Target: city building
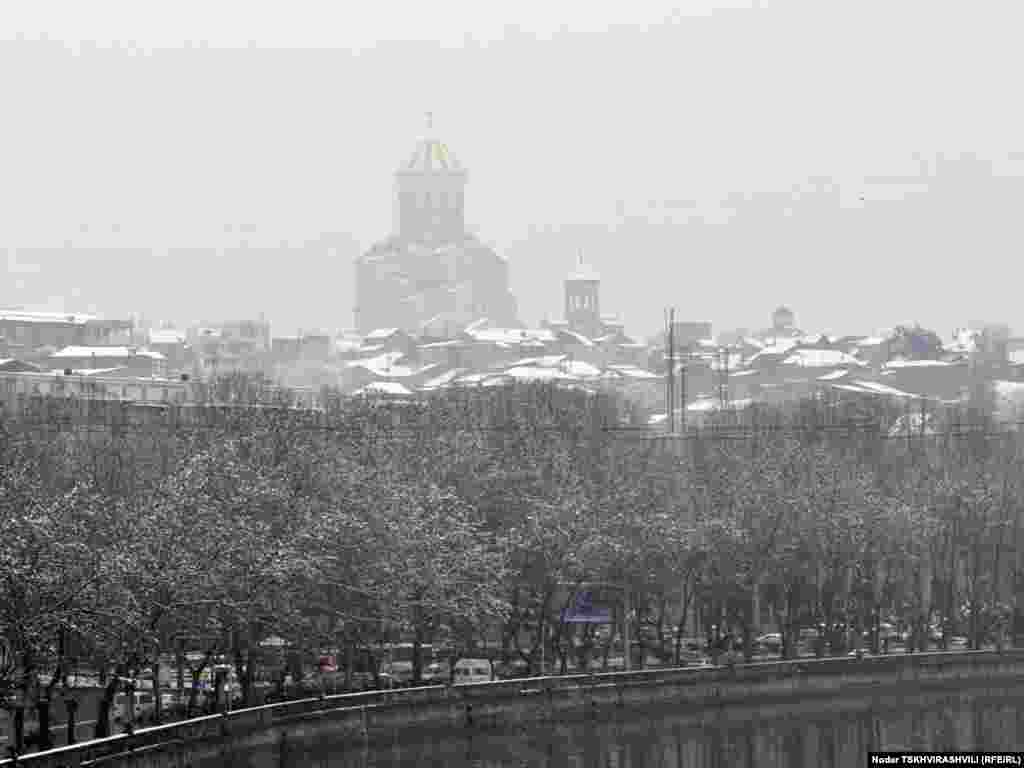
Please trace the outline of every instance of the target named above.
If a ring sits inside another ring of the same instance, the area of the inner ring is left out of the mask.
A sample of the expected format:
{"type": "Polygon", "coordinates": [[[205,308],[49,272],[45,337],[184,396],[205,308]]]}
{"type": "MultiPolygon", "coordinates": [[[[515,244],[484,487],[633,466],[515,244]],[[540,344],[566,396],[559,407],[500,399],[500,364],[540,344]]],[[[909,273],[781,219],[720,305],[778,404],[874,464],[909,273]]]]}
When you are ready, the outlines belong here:
{"type": "Polygon", "coordinates": [[[468,175],[449,148],[434,136],[429,132],[395,176],[394,231],[356,259],[356,294],[355,325],[364,335],[378,328],[395,327],[418,336],[428,327],[439,336],[453,336],[480,317],[496,325],[519,326],[516,302],[509,289],[508,265],[496,252],[465,230],[465,191],[468,175]]]}
{"type": "Polygon", "coordinates": [[[27,311],[20,309],[0,309],[0,346],[3,356],[30,359],[41,359],[66,346],[107,345],[128,342],[132,327],[131,321],[107,320],[84,314],[27,311]]]}
{"type": "Polygon", "coordinates": [[[166,375],[166,362],[163,355],[156,351],[129,346],[68,346],[49,356],[44,362],[50,370],[88,371],[92,370],[117,371],[123,374],[131,374],[144,377],[161,376],[166,375]]]}
{"type": "Polygon", "coordinates": [[[606,339],[610,337],[618,338],[622,343],[633,343],[625,336],[623,323],[615,315],[602,315],[600,297],[600,275],[579,253],[575,267],[564,280],[564,315],[562,320],[546,321],[544,326],[556,332],[567,332],[592,340],[606,339]]]}
{"type": "Polygon", "coordinates": [[[185,332],[173,329],[150,329],[148,333],[148,349],[162,354],[167,362],[168,371],[182,371],[191,364],[191,351],[187,343],[185,332]]]}
{"type": "Polygon", "coordinates": [[[266,373],[271,365],[272,344],[269,323],[261,319],[229,322],[210,327],[196,329],[191,332],[189,342],[193,350],[196,374],[205,379],[214,376],[239,372],[250,373],[266,373]]]}

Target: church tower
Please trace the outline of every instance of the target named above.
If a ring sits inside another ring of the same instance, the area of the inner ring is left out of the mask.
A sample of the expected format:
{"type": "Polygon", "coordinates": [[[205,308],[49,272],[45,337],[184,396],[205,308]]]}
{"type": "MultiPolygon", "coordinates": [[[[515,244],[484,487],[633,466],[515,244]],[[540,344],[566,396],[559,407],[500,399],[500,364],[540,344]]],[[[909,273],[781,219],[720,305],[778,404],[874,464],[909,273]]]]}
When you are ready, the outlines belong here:
{"type": "Polygon", "coordinates": [[[419,143],[410,159],[396,172],[396,189],[394,234],[400,241],[440,243],[459,241],[465,236],[464,201],[467,176],[450,150],[433,135],[432,118],[428,112],[426,136],[419,143]]]}
{"type": "Polygon", "coordinates": [[[601,335],[603,328],[600,311],[599,297],[600,277],[584,260],[581,252],[578,256],[576,268],[565,280],[565,318],[570,330],[591,338],[601,335]]]}

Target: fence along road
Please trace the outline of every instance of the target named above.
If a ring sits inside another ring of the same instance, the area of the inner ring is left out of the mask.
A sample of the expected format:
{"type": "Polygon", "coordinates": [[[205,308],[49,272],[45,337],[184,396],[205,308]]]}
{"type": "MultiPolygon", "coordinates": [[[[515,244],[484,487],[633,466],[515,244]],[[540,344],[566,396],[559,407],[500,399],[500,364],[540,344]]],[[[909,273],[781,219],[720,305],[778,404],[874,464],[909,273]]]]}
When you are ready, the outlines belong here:
{"type": "Polygon", "coordinates": [[[591,707],[658,700],[699,709],[735,702],[842,694],[845,687],[854,694],[865,685],[906,685],[921,688],[931,685],[967,685],[988,682],[1014,682],[1024,679],[1024,649],[1003,651],[942,652],[764,662],[732,666],[671,668],[518,679],[459,686],[440,686],[334,695],[266,705],[206,716],[22,756],[16,760],[0,760],[0,768],[75,768],[99,761],[104,765],[162,765],[172,754],[186,752],[197,765],[205,757],[215,760],[227,740],[241,750],[253,745],[255,734],[328,717],[345,723],[352,735],[366,738],[369,730],[429,720],[464,727],[494,716],[514,717],[521,707],[548,707],[553,711],[589,711],[591,707]]]}

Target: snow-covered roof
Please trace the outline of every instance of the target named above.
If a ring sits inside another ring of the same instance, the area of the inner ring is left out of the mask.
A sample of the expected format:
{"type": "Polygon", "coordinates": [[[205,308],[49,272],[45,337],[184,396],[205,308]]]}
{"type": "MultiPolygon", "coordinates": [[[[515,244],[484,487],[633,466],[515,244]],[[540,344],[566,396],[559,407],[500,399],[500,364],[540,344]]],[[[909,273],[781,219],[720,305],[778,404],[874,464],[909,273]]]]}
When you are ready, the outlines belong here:
{"type": "Polygon", "coordinates": [[[0,369],[6,369],[10,372],[42,372],[41,367],[29,362],[11,358],[7,359],[0,359],[0,369]]]}
{"type": "Polygon", "coordinates": [[[452,339],[441,341],[428,343],[419,345],[419,348],[427,350],[436,349],[455,348],[465,346],[466,342],[459,339],[452,339]]]}
{"type": "Polygon", "coordinates": [[[399,365],[399,361],[406,356],[399,351],[394,351],[373,357],[345,362],[345,368],[362,368],[378,376],[387,378],[396,376],[401,377],[412,375],[413,371],[412,367],[399,365]]]}
{"type": "Polygon", "coordinates": [[[850,374],[848,370],[836,370],[818,377],[818,381],[830,381],[840,379],[850,374]]]}
{"type": "Polygon", "coordinates": [[[555,334],[547,329],[488,328],[467,328],[465,333],[476,341],[496,343],[518,344],[538,342],[553,342],[556,338],[555,334]]]}
{"type": "Polygon", "coordinates": [[[398,333],[399,329],[397,328],[383,328],[379,329],[376,329],[367,334],[365,338],[366,341],[382,341],[387,339],[398,333]]]}
{"type": "MultiPolygon", "coordinates": [[[[91,369],[72,369],[72,375],[76,377],[102,376],[115,374],[123,370],[123,367],[111,367],[113,368],[91,369]]],[[[59,374],[59,371],[54,371],[53,374],[59,374]]]]}
{"type": "MultiPolygon", "coordinates": [[[[686,410],[687,414],[706,414],[722,410],[722,404],[720,400],[716,398],[703,398],[693,403],[687,405],[686,410]]],[[[741,410],[750,406],[754,401],[750,399],[729,400],[727,407],[728,410],[741,410]]],[[[648,424],[653,426],[662,424],[667,421],[667,413],[653,415],[648,421],[648,424]]],[[[679,409],[675,409],[675,415],[681,415],[679,409]]]]}
{"type": "Polygon", "coordinates": [[[798,349],[781,362],[786,365],[805,367],[857,366],[862,367],[866,364],[844,352],[837,350],[815,349],[798,349]]]}
{"type": "Polygon", "coordinates": [[[454,381],[461,375],[465,374],[468,369],[462,368],[454,368],[440,375],[426,381],[422,386],[423,389],[434,389],[446,386],[450,384],[454,381]]]}
{"type": "Polygon", "coordinates": [[[943,360],[897,360],[888,361],[883,367],[887,369],[916,368],[941,367],[948,367],[954,363],[943,360]]]}
{"type": "Polygon", "coordinates": [[[150,344],[158,344],[175,345],[184,343],[186,339],[186,334],[181,331],[169,329],[162,329],[158,330],[150,330],[148,335],[150,344]]]}
{"type": "Polygon", "coordinates": [[[353,393],[355,395],[378,395],[401,396],[409,396],[414,393],[399,382],[373,382],[361,388],[353,393]]]}
{"type": "Polygon", "coordinates": [[[926,396],[905,391],[900,389],[876,382],[861,380],[854,380],[841,384],[832,384],[833,388],[846,391],[883,396],[909,399],[934,401],[940,399],[930,396],[926,396]]]}
{"type": "Polygon", "coordinates": [[[485,385],[496,382],[500,383],[508,380],[507,374],[483,373],[474,373],[461,376],[455,380],[454,384],[463,385],[485,385]]]}
{"type": "Polygon", "coordinates": [[[796,343],[811,345],[833,343],[833,339],[825,334],[806,334],[795,339],[796,343]]]}
{"type": "Polygon", "coordinates": [[[558,366],[567,359],[566,355],[549,355],[545,356],[524,358],[511,363],[509,367],[516,366],[529,366],[554,367],[558,366]]]}
{"type": "Polygon", "coordinates": [[[661,377],[656,374],[633,365],[616,364],[608,366],[609,371],[613,372],[627,378],[638,379],[660,379],[661,377]]]}
{"type": "Polygon", "coordinates": [[[523,380],[552,380],[574,378],[571,374],[564,373],[557,368],[536,366],[516,366],[506,370],[505,374],[513,378],[523,380]]]}
{"type": "Polygon", "coordinates": [[[0,321],[23,323],[43,323],[48,324],[57,323],[61,324],[84,325],[88,322],[98,320],[96,316],[91,315],[71,313],[39,312],[19,310],[0,310],[0,321]]]}
{"type": "Polygon", "coordinates": [[[895,397],[915,398],[919,398],[922,396],[911,393],[877,382],[858,380],[853,380],[852,384],[872,392],[895,397]]]}
{"type": "Polygon", "coordinates": [[[783,356],[790,352],[797,344],[796,340],[786,339],[782,339],[773,344],[766,344],[756,353],[750,357],[748,362],[751,364],[762,359],[769,359],[783,356]]]}
{"type": "Polygon", "coordinates": [[[854,342],[854,346],[858,347],[858,348],[879,346],[886,343],[887,339],[880,337],[865,337],[854,342]]]}
{"type": "Polygon", "coordinates": [[[584,361],[576,360],[571,360],[559,366],[560,370],[572,376],[584,378],[589,378],[601,376],[602,370],[584,361]]]}
{"type": "Polygon", "coordinates": [[[565,329],[558,331],[561,335],[569,337],[570,339],[583,346],[590,347],[594,346],[594,342],[585,336],[576,332],[565,329]]]}
{"type": "Polygon", "coordinates": [[[118,358],[147,357],[157,361],[165,359],[161,353],[141,348],[122,346],[68,346],[53,354],[51,358],[61,359],[82,358],[118,358]]]}

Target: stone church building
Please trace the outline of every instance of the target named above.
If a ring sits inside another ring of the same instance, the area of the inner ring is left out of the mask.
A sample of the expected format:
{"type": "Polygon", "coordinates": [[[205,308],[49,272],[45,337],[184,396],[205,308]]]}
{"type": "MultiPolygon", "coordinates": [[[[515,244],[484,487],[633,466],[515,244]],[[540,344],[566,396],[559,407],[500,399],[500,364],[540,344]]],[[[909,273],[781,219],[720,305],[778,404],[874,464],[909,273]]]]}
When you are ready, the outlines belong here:
{"type": "Polygon", "coordinates": [[[355,326],[362,335],[379,328],[397,328],[412,334],[444,337],[458,333],[470,323],[484,318],[493,326],[519,327],[516,302],[509,289],[508,264],[493,250],[465,231],[465,191],[468,176],[448,147],[429,133],[395,175],[395,204],[393,232],[357,259],[355,326]]]}

